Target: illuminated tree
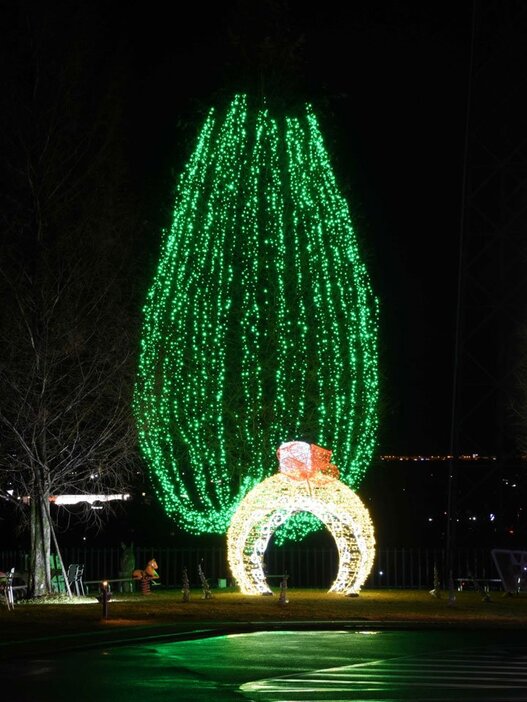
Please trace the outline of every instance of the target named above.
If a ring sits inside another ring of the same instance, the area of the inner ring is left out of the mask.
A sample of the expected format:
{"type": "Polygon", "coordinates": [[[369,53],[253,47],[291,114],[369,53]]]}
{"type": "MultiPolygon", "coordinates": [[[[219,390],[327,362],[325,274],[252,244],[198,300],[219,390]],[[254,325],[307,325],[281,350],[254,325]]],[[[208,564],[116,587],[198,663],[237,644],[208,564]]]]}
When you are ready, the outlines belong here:
{"type": "MultiPolygon", "coordinates": [[[[267,109],[251,109],[247,96],[236,95],[222,118],[212,109],[203,126],[194,151],[181,176],[171,229],[164,235],[158,268],[146,299],[135,403],[140,445],[167,513],[191,533],[224,533],[240,501],[253,486],[276,471],[276,448],[284,441],[304,438],[331,449],[342,479],[349,487],[357,487],[370,461],[376,440],[378,386],[377,363],[377,302],[359,252],[346,201],[340,194],[316,117],[309,105],[301,117],[274,118],[267,109]]],[[[291,537],[314,527],[313,519],[301,520],[284,525],[291,537]]]]}

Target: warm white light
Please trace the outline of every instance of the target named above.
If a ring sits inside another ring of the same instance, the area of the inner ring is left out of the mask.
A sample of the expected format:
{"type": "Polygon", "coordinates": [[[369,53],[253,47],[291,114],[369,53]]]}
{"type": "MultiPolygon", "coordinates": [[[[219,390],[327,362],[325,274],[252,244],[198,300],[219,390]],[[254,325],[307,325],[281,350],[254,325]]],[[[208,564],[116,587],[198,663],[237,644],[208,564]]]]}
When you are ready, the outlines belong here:
{"type": "Polygon", "coordinates": [[[107,502],[115,500],[124,501],[128,500],[131,496],[128,494],[75,494],[73,495],[59,495],[50,497],[50,501],[57,505],[70,505],[85,502],[92,504],[95,502],[107,502]]]}
{"type": "Polygon", "coordinates": [[[358,594],[373,565],[375,544],[373,527],[368,511],[354,492],[338,479],[326,474],[319,480],[314,476],[309,480],[292,479],[286,472],[281,472],[263,481],[247,494],[240,504],[232,519],[227,535],[228,559],[232,574],[244,594],[271,594],[263,569],[263,558],[270,539],[275,530],[295,513],[302,512],[312,513],[324,523],[334,538],[339,554],[339,566],[337,576],[329,591],[350,595],[358,594]]]}

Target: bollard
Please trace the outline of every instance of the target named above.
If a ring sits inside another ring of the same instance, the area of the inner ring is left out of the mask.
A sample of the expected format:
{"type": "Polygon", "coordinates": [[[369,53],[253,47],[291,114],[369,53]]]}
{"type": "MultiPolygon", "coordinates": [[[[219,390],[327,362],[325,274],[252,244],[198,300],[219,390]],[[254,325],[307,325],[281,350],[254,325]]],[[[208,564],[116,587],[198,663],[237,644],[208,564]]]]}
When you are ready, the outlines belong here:
{"type": "Polygon", "coordinates": [[[287,586],[288,574],[286,573],[280,583],[280,588],[279,605],[284,606],[290,602],[287,598],[287,586]]]}
{"type": "Polygon", "coordinates": [[[111,598],[111,594],[109,588],[109,583],[106,581],[102,581],[100,584],[100,595],[99,600],[102,604],[102,608],[103,618],[106,619],[108,618],[108,604],[111,598]]]}

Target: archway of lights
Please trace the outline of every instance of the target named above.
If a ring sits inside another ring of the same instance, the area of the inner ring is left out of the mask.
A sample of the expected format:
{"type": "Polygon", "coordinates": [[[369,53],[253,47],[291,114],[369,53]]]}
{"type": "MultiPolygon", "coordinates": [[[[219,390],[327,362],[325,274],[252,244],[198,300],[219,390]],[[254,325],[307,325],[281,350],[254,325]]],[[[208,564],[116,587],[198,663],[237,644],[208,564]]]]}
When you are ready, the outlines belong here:
{"type": "Polygon", "coordinates": [[[357,495],[338,479],[338,471],[329,462],[331,451],[301,442],[288,442],[279,448],[280,472],[268,478],[255,487],[242,501],[231,522],[227,535],[228,559],[232,574],[244,595],[271,594],[264,572],[264,555],[272,534],[295,513],[308,512],[320,519],[333,536],[338,550],[339,564],[337,576],[329,591],[356,596],[373,567],[375,541],[372,523],[368,512],[357,495]]]}
{"type": "MultiPolygon", "coordinates": [[[[334,447],[343,483],[357,488],[371,460],[376,440],[378,387],[377,354],[378,305],[353,230],[348,205],[339,190],[315,114],[308,105],[302,117],[274,117],[269,110],[252,108],[246,95],[236,95],[225,112],[210,110],[188,163],[181,174],[171,229],[164,234],[158,266],[144,306],[142,331],[134,405],[140,447],[164,510],[190,533],[225,533],[241,500],[256,485],[274,472],[272,457],[276,446],[287,439],[303,439],[334,447]]],[[[290,537],[300,536],[313,528],[314,520],[305,522],[302,514],[283,525],[290,537]]]]}

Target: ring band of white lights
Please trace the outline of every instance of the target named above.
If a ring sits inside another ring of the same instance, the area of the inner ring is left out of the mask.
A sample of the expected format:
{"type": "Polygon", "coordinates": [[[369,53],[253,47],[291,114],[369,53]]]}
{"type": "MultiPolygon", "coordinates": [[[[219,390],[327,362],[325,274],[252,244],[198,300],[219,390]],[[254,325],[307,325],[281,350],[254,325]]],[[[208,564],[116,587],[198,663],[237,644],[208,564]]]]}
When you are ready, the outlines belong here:
{"type": "Polygon", "coordinates": [[[301,442],[291,442],[282,445],[278,451],[280,462],[280,472],[263,481],[250,491],[240,504],[231,521],[227,535],[227,545],[229,565],[233,576],[244,595],[271,594],[264,572],[264,555],[274,531],[294,514],[301,512],[312,513],[323,522],[334,538],[338,550],[339,562],[337,576],[329,591],[349,595],[357,595],[370,572],[373,565],[375,543],[373,527],[369,513],[357,495],[334,475],[339,473],[329,462],[331,451],[301,442]]]}

